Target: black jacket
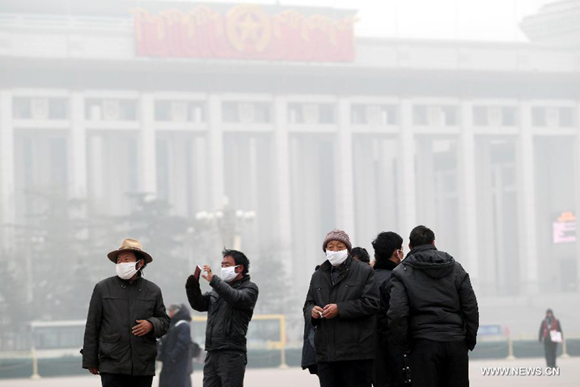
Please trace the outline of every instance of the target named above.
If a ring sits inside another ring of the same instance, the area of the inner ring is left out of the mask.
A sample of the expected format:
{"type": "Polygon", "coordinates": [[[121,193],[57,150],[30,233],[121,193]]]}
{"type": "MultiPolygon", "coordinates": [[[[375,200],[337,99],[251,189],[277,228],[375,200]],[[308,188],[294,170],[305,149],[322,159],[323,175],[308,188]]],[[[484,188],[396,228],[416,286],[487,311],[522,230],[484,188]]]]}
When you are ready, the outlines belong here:
{"type": "Polygon", "coordinates": [[[378,291],[374,283],[374,271],[368,264],[353,260],[352,257],[348,257],[335,283],[331,279],[331,264],[326,260],[312,276],[309,289],[303,311],[306,321],[310,320],[315,329],[315,345],[317,362],[329,362],[355,360],[374,359],[375,316],[379,306],[379,298],[378,291]],[[321,307],[333,303],[338,305],[338,316],[332,319],[313,319],[311,315],[313,307],[317,305],[321,307]]]}
{"type": "Polygon", "coordinates": [[[406,351],[410,348],[409,343],[410,339],[425,339],[442,342],[447,341],[465,341],[470,351],[475,347],[479,320],[478,304],[467,273],[449,254],[437,250],[432,244],[415,247],[393,272],[391,282],[390,306],[388,311],[389,327],[397,341],[406,351]]]}
{"type": "Polygon", "coordinates": [[[160,341],[160,352],[158,358],[163,364],[159,382],[159,387],[187,387],[191,384],[187,382],[193,370],[191,331],[191,316],[189,311],[184,304],[182,307],[171,319],[170,327],[167,333],[160,341]]]}
{"type": "Polygon", "coordinates": [[[85,330],[82,363],[83,368],[96,368],[101,372],[118,374],[139,375],[155,375],[155,360],[157,353],[156,338],[161,337],[167,332],[170,320],[166,313],[161,291],[157,285],[145,279],[140,277],[132,283],[115,276],[99,282],[95,287],[91,298],[85,330]],[[131,329],[137,324],[136,320],[147,320],[153,324],[153,329],[149,334],[140,337],[133,335],[131,329]]]}
{"type": "MultiPolygon", "coordinates": [[[[304,324],[303,345],[301,361],[301,366],[303,370],[308,369],[311,374],[317,374],[318,370],[316,359],[316,352],[314,342],[314,327],[312,326],[311,319],[306,319],[304,324]]],[[[321,265],[316,265],[315,271],[319,269],[321,265]]]]}
{"type": "Polygon", "coordinates": [[[377,262],[374,267],[375,273],[375,283],[378,289],[380,297],[380,302],[379,311],[377,315],[377,339],[376,343],[378,352],[382,348],[384,349],[388,344],[389,339],[390,340],[388,327],[387,312],[389,308],[390,300],[390,284],[392,275],[392,271],[398,266],[395,262],[386,259],[385,261],[377,262]]]}
{"type": "Polygon", "coordinates": [[[192,308],[198,311],[208,311],[205,347],[205,351],[226,350],[232,350],[246,352],[246,336],[249,323],[252,317],[260,289],[250,279],[249,274],[229,285],[214,274],[209,286],[213,288],[212,292],[201,293],[199,282],[192,275],[188,279],[186,285],[187,297],[192,308]]]}

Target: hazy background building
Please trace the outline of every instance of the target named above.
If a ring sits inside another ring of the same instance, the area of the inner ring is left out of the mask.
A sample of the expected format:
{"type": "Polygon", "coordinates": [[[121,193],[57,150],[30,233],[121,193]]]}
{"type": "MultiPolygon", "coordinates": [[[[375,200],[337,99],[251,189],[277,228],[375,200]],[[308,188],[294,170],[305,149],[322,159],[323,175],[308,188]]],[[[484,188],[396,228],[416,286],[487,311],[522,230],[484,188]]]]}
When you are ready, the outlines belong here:
{"type": "Polygon", "coordinates": [[[250,5],[155,1],[126,1],[5,0],[0,7],[0,212],[4,275],[17,281],[4,283],[0,305],[8,313],[18,313],[15,305],[29,311],[23,320],[63,318],[61,314],[30,305],[77,305],[67,318],[82,318],[95,280],[114,273],[104,256],[131,232],[157,253],[147,275],[162,286],[168,299],[182,301],[186,271],[206,261],[218,267],[221,246],[242,248],[252,260],[252,270],[262,279],[261,312],[284,312],[291,321],[292,340],[300,338],[302,302],[314,267],[324,259],[320,244],[326,232],[335,227],[346,229],[355,244],[372,251],[371,242],[379,231],[394,230],[406,238],[414,225],[426,224],[436,232],[438,246],[453,255],[469,271],[481,304],[482,323],[507,325],[515,333],[534,334],[545,309],[552,307],[569,333],[579,334],[580,312],[568,306],[579,303],[580,264],[575,222],[580,209],[580,30],[577,23],[580,1],[561,1],[546,6],[520,23],[530,42],[484,42],[355,37],[356,4],[352,9],[282,5],[250,5]]]}

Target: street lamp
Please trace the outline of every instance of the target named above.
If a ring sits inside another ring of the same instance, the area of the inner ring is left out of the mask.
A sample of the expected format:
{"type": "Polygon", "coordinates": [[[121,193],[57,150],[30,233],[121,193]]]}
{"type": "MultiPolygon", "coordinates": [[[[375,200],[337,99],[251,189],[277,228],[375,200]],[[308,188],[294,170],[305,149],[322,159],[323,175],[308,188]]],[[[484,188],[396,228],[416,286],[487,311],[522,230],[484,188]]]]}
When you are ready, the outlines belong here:
{"type": "Polygon", "coordinates": [[[232,247],[238,251],[241,247],[241,239],[240,232],[243,225],[252,221],[256,218],[256,213],[253,211],[235,210],[229,207],[229,202],[228,198],[224,198],[224,204],[222,208],[212,212],[204,211],[197,212],[195,216],[196,220],[206,223],[217,228],[221,234],[223,245],[226,247],[232,247]]]}

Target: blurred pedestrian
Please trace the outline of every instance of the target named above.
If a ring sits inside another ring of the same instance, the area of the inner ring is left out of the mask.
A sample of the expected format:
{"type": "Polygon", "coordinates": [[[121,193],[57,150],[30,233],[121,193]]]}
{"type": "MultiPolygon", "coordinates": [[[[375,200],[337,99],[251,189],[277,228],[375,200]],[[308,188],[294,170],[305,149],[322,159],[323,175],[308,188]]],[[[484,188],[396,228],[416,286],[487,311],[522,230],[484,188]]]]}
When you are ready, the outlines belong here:
{"type": "Polygon", "coordinates": [[[434,232],[424,226],[418,226],[411,231],[409,244],[410,252],[400,265],[393,270],[391,282],[390,305],[387,314],[392,336],[405,352],[409,352],[413,385],[424,387],[469,387],[468,350],[473,350],[475,346],[479,320],[478,304],[468,275],[459,263],[447,253],[436,249],[434,232]]]}
{"type": "Polygon", "coordinates": [[[556,368],[557,347],[563,340],[563,336],[560,321],[555,318],[552,309],[547,309],[545,318],[541,322],[539,333],[539,341],[544,343],[544,348],[547,367],[556,368]]]}
{"type": "Polygon", "coordinates": [[[373,387],[383,387],[400,386],[404,384],[405,379],[402,371],[404,366],[403,358],[404,354],[393,342],[392,334],[388,327],[387,313],[390,301],[391,279],[392,272],[400,263],[404,257],[403,246],[403,238],[394,232],[381,232],[372,243],[374,251],[375,263],[373,267],[375,271],[375,284],[379,290],[380,298],[380,304],[379,311],[377,315],[377,336],[375,342],[375,357],[373,375],[373,387]]]}
{"type": "Polygon", "coordinates": [[[367,264],[370,265],[370,258],[369,254],[365,248],[361,247],[354,247],[351,252],[351,256],[356,260],[367,264]]]}
{"type": "Polygon", "coordinates": [[[169,325],[169,318],[166,313],[161,291],[157,285],[143,278],[143,269],[153,260],[150,254],[143,250],[140,242],[134,239],[125,239],[120,247],[107,255],[110,261],[116,264],[116,275],[101,281],[94,288],[89,307],[84,336],[84,345],[82,351],[82,366],[95,375],[100,374],[103,387],[150,387],[155,373],[156,340],[167,332],[169,325]]]}
{"type": "MultiPolygon", "coordinates": [[[[303,347],[301,361],[301,366],[303,370],[308,369],[311,374],[318,374],[318,367],[316,359],[316,353],[314,341],[314,336],[315,332],[312,324],[311,319],[305,319],[304,333],[303,338],[303,347]]],[[[321,265],[316,265],[315,271],[319,269],[321,265]]]]}
{"type": "Polygon", "coordinates": [[[224,250],[221,271],[221,278],[213,274],[210,266],[205,265],[203,269],[205,273],[202,277],[208,281],[213,290],[202,294],[200,288],[199,279],[192,275],[188,279],[186,285],[187,297],[192,308],[198,311],[208,311],[205,348],[207,352],[205,360],[203,387],[242,387],[243,383],[247,359],[246,337],[249,324],[257,301],[259,290],[255,283],[250,281],[249,270],[250,263],[248,259],[242,252],[234,250],[224,250]]]}
{"type": "Polygon", "coordinates": [[[171,319],[169,329],[166,335],[161,339],[159,344],[160,348],[158,358],[163,364],[159,381],[159,387],[191,387],[191,375],[193,372],[193,344],[191,338],[191,315],[187,307],[182,304],[171,304],[168,309],[169,316],[171,319]]]}
{"type": "Polygon", "coordinates": [[[319,379],[321,387],[370,387],[372,382],[372,369],[374,354],[375,320],[379,305],[379,295],[374,283],[374,271],[369,265],[352,259],[351,252],[352,246],[348,235],[343,231],[335,229],[327,234],[323,242],[322,247],[327,259],[312,276],[303,312],[306,321],[310,320],[315,329],[314,338],[319,379]]]}

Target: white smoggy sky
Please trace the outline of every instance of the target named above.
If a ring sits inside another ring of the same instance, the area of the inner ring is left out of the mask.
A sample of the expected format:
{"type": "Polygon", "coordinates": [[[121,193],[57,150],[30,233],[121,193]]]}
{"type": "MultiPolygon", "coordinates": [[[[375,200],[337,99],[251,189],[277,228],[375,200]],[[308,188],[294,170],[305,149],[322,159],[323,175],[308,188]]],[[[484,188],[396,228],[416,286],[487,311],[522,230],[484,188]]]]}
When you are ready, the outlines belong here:
{"type": "MultiPolygon", "coordinates": [[[[358,10],[359,21],[356,28],[356,36],[425,39],[496,41],[523,41],[527,40],[518,27],[519,22],[526,16],[535,13],[544,5],[557,0],[278,0],[280,4],[287,6],[292,5],[346,8],[358,10]]],[[[277,0],[251,0],[244,3],[275,4],[277,0]]],[[[210,0],[210,2],[231,3],[233,0],[210,0]]]]}

